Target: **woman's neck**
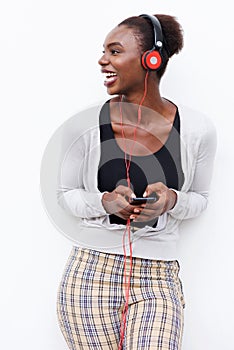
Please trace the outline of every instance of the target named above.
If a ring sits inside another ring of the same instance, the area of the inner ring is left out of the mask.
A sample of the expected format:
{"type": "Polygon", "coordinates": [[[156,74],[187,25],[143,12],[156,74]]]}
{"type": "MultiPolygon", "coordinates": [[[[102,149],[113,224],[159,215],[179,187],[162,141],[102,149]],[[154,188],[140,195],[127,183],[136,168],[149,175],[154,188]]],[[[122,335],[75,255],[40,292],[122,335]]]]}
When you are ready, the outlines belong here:
{"type": "MultiPolygon", "coordinates": [[[[167,100],[161,97],[160,93],[154,92],[154,95],[147,94],[147,95],[141,107],[138,106],[142,98],[142,94],[128,96],[122,95],[116,98],[114,102],[118,102],[117,104],[121,103],[124,116],[124,123],[131,123],[135,124],[137,121],[139,108],[141,108],[141,124],[148,125],[157,122],[157,119],[161,120],[165,118],[170,122],[173,122],[174,117],[176,109],[176,106],[167,100]]],[[[117,109],[118,111],[118,107],[116,105],[117,109]]]]}
{"type": "Polygon", "coordinates": [[[176,110],[176,106],[161,96],[159,88],[159,83],[155,76],[149,73],[146,80],[144,85],[141,90],[135,91],[130,91],[122,95],[118,96],[111,101],[117,102],[116,106],[117,110],[120,108],[117,105],[122,104],[122,109],[124,116],[124,123],[137,123],[138,117],[139,107],[141,110],[141,123],[147,125],[154,124],[158,121],[166,118],[169,122],[173,122],[176,110]]]}

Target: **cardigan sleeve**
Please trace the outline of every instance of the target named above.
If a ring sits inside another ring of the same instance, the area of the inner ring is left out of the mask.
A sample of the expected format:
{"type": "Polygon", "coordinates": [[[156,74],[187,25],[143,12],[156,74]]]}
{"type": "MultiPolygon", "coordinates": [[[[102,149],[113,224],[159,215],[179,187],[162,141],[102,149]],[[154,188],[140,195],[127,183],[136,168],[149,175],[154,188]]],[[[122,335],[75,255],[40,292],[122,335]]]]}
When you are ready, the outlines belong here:
{"type": "Polygon", "coordinates": [[[76,139],[72,141],[71,133],[67,129],[64,136],[63,144],[61,148],[61,158],[57,182],[58,182],[57,191],[57,196],[58,204],[71,215],[81,218],[91,219],[108,215],[102,204],[102,198],[103,194],[93,185],[89,185],[93,180],[95,169],[94,171],[93,156],[95,151],[91,152],[87,151],[87,144],[90,138],[88,133],[85,133],[76,139]]]}
{"type": "Polygon", "coordinates": [[[69,213],[77,217],[82,218],[90,219],[99,217],[103,216],[107,214],[103,206],[101,201],[103,193],[90,192],[86,190],[82,189],[66,189],[63,193],[59,195],[58,200],[59,205],[69,213]]]}
{"type": "Polygon", "coordinates": [[[188,219],[199,216],[206,208],[208,203],[209,189],[212,177],[213,167],[217,144],[217,137],[216,130],[212,122],[208,118],[203,126],[202,134],[197,156],[196,159],[195,170],[192,183],[188,191],[187,192],[174,190],[177,194],[177,201],[175,207],[168,212],[169,215],[178,220],[188,219]]]}

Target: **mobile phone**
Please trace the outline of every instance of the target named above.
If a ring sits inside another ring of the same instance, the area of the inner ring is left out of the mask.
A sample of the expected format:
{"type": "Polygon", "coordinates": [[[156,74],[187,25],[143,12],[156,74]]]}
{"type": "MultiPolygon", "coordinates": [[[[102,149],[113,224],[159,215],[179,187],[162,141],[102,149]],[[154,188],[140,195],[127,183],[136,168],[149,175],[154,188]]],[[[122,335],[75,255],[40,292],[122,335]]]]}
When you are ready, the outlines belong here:
{"type": "Polygon", "coordinates": [[[156,195],[149,197],[141,197],[131,198],[129,199],[129,203],[132,205],[139,205],[147,203],[153,203],[157,201],[158,200],[158,196],[156,195]]]}

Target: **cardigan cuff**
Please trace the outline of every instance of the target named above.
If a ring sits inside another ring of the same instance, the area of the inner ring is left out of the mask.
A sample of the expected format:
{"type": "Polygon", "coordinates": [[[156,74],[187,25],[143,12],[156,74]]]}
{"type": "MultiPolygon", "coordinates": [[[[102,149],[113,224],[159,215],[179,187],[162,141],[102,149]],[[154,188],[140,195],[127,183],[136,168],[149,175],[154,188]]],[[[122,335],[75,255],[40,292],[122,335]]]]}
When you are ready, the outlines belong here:
{"type": "Polygon", "coordinates": [[[173,189],[170,188],[170,190],[172,190],[176,193],[177,197],[177,199],[176,203],[173,208],[168,211],[167,213],[178,219],[182,219],[184,214],[184,208],[186,204],[186,193],[173,189]]]}

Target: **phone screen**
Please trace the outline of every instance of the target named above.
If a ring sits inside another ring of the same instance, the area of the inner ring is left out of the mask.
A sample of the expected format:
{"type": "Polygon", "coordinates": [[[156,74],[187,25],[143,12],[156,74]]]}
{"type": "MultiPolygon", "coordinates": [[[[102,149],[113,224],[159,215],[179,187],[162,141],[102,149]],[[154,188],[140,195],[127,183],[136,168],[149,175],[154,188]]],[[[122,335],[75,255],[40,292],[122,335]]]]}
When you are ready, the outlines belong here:
{"type": "Polygon", "coordinates": [[[150,197],[141,197],[131,198],[129,201],[130,204],[133,205],[139,205],[147,203],[153,203],[157,201],[158,199],[158,197],[154,196],[150,197]]]}

